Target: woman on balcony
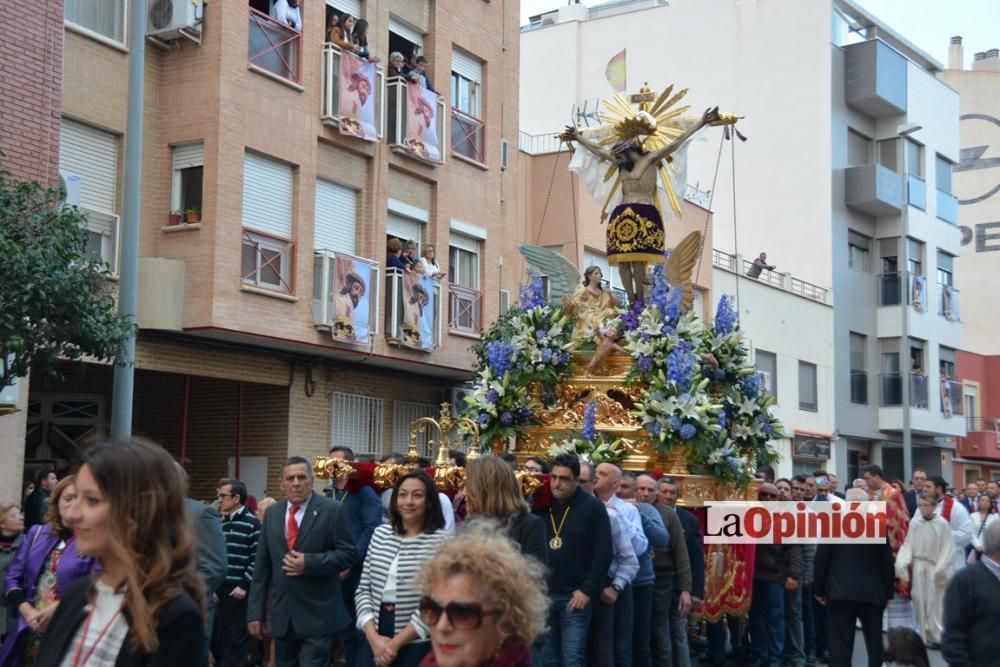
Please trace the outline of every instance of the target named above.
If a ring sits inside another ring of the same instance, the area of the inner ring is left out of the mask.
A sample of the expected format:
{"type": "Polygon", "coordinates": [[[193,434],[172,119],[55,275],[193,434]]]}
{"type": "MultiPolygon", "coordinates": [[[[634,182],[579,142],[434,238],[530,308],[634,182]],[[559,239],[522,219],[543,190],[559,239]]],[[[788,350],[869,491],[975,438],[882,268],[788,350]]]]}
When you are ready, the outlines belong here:
{"type": "Polygon", "coordinates": [[[433,244],[426,244],[422,255],[418,262],[423,274],[435,278],[439,278],[445,275],[436,261],[435,256],[436,252],[433,244]]]}
{"type": "Polygon", "coordinates": [[[332,29],[328,39],[338,46],[342,51],[352,53],[360,56],[359,49],[353,41],[352,35],[355,25],[354,17],[346,13],[341,16],[339,26],[336,30],[332,29]]]}
{"type": "Polygon", "coordinates": [[[271,15],[275,19],[279,22],[299,32],[302,30],[302,26],[301,9],[299,5],[299,0],[275,0],[271,15]]]}

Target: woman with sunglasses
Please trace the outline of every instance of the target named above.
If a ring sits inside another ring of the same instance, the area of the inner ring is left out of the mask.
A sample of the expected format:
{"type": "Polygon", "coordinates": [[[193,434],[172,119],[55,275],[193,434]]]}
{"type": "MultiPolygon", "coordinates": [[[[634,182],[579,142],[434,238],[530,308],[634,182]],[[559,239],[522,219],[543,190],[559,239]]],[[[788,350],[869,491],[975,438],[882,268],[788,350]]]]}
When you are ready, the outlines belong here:
{"type": "Polygon", "coordinates": [[[490,521],[472,521],[460,536],[441,545],[437,553],[423,569],[420,578],[423,594],[420,604],[421,617],[430,629],[433,652],[426,656],[420,667],[528,667],[533,663],[529,647],[544,631],[549,604],[543,567],[536,559],[524,556],[514,544],[497,532],[496,524],[490,521]]]}
{"type": "Polygon", "coordinates": [[[431,478],[422,470],[416,469],[400,477],[392,492],[389,509],[390,523],[378,526],[372,535],[355,597],[358,628],[364,633],[366,641],[358,658],[358,665],[381,667],[416,667],[430,649],[428,629],[421,619],[419,608],[420,594],[416,582],[416,575],[447,536],[443,529],[445,524],[438,492],[431,478]]]}

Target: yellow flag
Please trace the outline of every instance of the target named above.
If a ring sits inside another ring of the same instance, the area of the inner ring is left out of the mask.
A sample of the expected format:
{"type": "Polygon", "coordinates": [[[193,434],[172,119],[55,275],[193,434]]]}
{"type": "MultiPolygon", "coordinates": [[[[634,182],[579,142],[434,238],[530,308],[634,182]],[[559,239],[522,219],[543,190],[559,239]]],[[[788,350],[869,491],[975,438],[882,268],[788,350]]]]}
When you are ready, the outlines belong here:
{"type": "Polygon", "coordinates": [[[606,78],[608,82],[615,91],[619,93],[625,93],[626,89],[626,50],[623,50],[611,58],[606,67],[606,78]]]}

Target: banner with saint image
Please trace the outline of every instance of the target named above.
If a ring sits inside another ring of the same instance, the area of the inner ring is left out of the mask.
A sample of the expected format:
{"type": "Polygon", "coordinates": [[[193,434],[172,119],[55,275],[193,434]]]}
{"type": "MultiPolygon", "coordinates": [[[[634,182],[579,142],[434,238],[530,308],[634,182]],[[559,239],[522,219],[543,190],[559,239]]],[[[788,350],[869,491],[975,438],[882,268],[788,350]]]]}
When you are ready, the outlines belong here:
{"type": "Polygon", "coordinates": [[[404,273],[403,278],[403,309],[402,344],[408,347],[429,351],[434,347],[434,320],[435,298],[434,281],[432,277],[416,273],[404,273]]]}
{"type": "Polygon", "coordinates": [[[373,263],[343,253],[335,253],[335,283],[334,281],[332,335],[335,340],[355,344],[368,344],[370,340],[369,322],[370,294],[368,283],[372,273],[373,263]]]}
{"type": "Polygon", "coordinates": [[[362,59],[348,52],[342,51],[340,55],[339,90],[339,103],[338,108],[340,133],[373,142],[377,140],[375,116],[376,67],[374,63],[362,59]]]}
{"type": "Polygon", "coordinates": [[[407,109],[405,146],[409,151],[423,159],[440,162],[441,157],[436,129],[437,121],[437,94],[423,87],[418,83],[409,82],[407,86],[407,109]]]}

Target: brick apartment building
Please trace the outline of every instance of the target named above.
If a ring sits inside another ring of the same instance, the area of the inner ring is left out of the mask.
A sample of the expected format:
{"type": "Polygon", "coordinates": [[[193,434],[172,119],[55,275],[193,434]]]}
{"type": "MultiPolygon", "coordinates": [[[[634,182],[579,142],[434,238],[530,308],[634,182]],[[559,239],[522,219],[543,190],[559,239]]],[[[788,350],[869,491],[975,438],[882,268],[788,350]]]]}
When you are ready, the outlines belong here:
{"type": "MultiPolygon", "coordinates": [[[[299,33],[269,19],[267,2],[149,2],[151,40],[147,40],[134,434],[157,440],[184,461],[192,480],[192,496],[210,497],[218,478],[235,472],[248,482],[251,493],[275,492],[280,463],[288,455],[323,455],[335,443],[376,454],[405,448],[409,423],[417,417],[436,413],[470,375],[473,357],[469,349],[514,294],[525,270],[516,245],[525,237],[525,215],[515,197],[518,152],[505,147],[518,136],[518,3],[485,0],[328,0],[302,3],[302,30],[299,33]],[[381,58],[375,94],[380,139],[372,142],[340,134],[336,102],[340,89],[340,51],[327,41],[325,25],[334,8],[368,20],[371,53],[381,58]],[[435,346],[429,352],[400,346],[401,279],[385,267],[388,235],[436,245],[442,270],[448,274],[436,289],[435,346]],[[429,58],[428,75],[438,91],[439,164],[413,156],[403,144],[405,84],[385,77],[390,51],[418,52],[429,58]],[[353,345],[334,341],[325,307],[333,299],[323,278],[345,254],[373,263],[369,345],[353,345]],[[200,221],[168,225],[171,210],[200,209],[200,221]]],[[[45,118],[53,138],[62,138],[44,172],[51,179],[56,168],[66,177],[79,176],[78,204],[89,211],[92,251],[116,263],[122,196],[128,50],[142,44],[144,36],[128,34],[128,0],[66,0],[64,17],[51,15],[57,3],[38,3],[25,13],[45,15],[51,39],[37,45],[65,40],[62,67],[52,67],[50,98],[62,78],[61,105],[45,118]]],[[[32,378],[25,442],[26,467],[71,457],[75,444],[103,431],[110,415],[112,367],[92,363],[65,363],[61,383],[32,378]]],[[[29,60],[59,65],[60,56],[41,49],[29,60]]]]}

